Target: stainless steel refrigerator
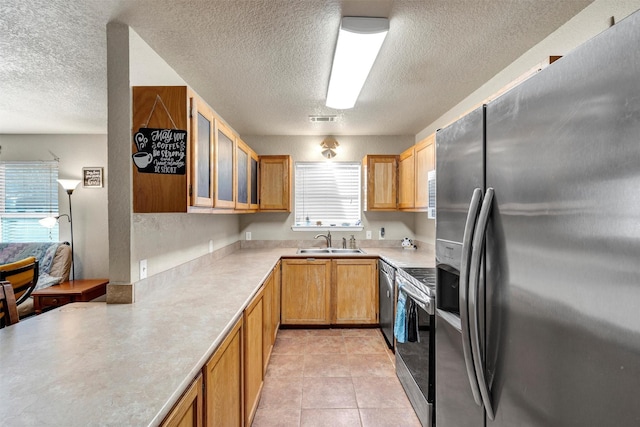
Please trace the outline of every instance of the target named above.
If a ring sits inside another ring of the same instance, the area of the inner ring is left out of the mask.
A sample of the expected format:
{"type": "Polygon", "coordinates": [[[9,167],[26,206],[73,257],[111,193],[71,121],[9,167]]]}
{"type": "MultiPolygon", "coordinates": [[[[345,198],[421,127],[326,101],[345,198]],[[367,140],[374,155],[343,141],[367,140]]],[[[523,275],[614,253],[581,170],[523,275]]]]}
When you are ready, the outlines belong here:
{"type": "Polygon", "coordinates": [[[492,426],[640,426],[640,13],[634,14],[582,45],[514,89],[437,133],[436,263],[437,267],[436,360],[436,423],[437,427],[492,426]]]}

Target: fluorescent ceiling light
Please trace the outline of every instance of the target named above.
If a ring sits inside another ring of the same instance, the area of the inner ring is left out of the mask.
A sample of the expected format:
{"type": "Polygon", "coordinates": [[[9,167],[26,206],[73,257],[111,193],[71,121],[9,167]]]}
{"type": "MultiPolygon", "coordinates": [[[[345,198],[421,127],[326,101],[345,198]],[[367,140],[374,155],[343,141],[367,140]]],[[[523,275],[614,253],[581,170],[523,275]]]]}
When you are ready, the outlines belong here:
{"type": "Polygon", "coordinates": [[[353,108],[389,29],[389,20],[385,18],[355,17],[343,17],[340,27],[327,94],[326,106],[337,109],[346,109],[353,108]]]}

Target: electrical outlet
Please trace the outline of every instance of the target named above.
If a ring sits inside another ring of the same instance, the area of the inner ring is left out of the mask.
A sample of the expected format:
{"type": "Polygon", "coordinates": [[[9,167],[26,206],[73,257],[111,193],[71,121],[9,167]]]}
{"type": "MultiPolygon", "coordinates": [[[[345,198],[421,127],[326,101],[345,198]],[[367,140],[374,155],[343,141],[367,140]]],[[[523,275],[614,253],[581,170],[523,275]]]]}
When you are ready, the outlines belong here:
{"type": "Polygon", "coordinates": [[[385,238],[385,231],[384,227],[379,230],[379,240],[384,240],[385,238]]]}
{"type": "Polygon", "coordinates": [[[245,232],[245,240],[249,241],[252,240],[252,233],[250,232],[245,232]]]}
{"type": "Polygon", "coordinates": [[[210,254],[211,253],[214,251],[214,242],[213,240],[209,240],[208,250],[210,254]]]}
{"type": "Polygon", "coordinates": [[[372,239],[372,234],[371,230],[367,230],[366,233],[366,239],[372,239]]]}
{"type": "Polygon", "coordinates": [[[145,259],[139,261],[139,268],[140,269],[139,273],[140,277],[140,280],[147,278],[147,260],[145,259]]]}

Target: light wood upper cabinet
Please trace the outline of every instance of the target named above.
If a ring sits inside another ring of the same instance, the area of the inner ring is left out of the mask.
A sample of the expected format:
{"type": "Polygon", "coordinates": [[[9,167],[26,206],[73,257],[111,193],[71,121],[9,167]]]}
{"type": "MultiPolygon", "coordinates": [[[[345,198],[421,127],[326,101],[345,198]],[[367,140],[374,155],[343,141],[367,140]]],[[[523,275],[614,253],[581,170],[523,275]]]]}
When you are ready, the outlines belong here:
{"type": "Polygon", "coordinates": [[[281,324],[286,325],[330,325],[330,308],[331,261],[327,259],[284,259],[282,263],[282,289],[281,324]]]}
{"type": "MultiPolygon", "coordinates": [[[[185,86],[141,86],[132,88],[132,127],[131,154],[138,152],[138,148],[134,140],[134,136],[140,128],[175,129],[186,130],[188,139],[192,132],[189,118],[190,98],[195,95],[185,86]],[[161,104],[157,99],[163,100],[161,104]]],[[[140,172],[132,160],[133,212],[138,213],[163,212],[187,212],[189,202],[188,189],[189,174],[165,174],[140,172]]],[[[189,148],[187,143],[187,155],[185,159],[187,170],[189,169],[189,148]]]]}
{"type": "Polygon", "coordinates": [[[203,424],[203,386],[202,375],[199,374],[194,381],[164,420],[161,425],[163,427],[201,427],[203,424]]]}
{"type": "Polygon", "coordinates": [[[191,148],[192,163],[191,174],[191,188],[190,193],[192,206],[205,207],[213,207],[213,183],[215,171],[214,166],[214,117],[213,113],[205,103],[194,97],[190,97],[192,119],[191,148]]]}
{"type": "Polygon", "coordinates": [[[332,302],[332,323],[344,325],[351,324],[378,324],[378,310],[377,259],[336,259],[332,261],[333,273],[332,302]]]}
{"type": "Polygon", "coordinates": [[[260,211],[284,212],[291,212],[291,198],[292,166],[291,156],[285,155],[276,156],[270,155],[268,156],[259,156],[259,207],[260,211]]]}
{"type": "Polygon", "coordinates": [[[415,147],[411,147],[399,155],[399,187],[398,209],[413,209],[415,205],[415,147]]]}
{"type": "Polygon", "coordinates": [[[435,134],[432,134],[419,143],[404,151],[399,158],[399,200],[398,207],[401,210],[416,211],[426,211],[428,207],[429,194],[428,191],[428,172],[435,169],[435,134]]]}
{"type": "Polygon", "coordinates": [[[214,207],[219,208],[235,208],[235,141],[236,137],[228,126],[226,126],[220,119],[215,119],[215,147],[216,151],[215,160],[215,167],[216,173],[214,197],[214,207]]]}
{"type": "Polygon", "coordinates": [[[423,140],[415,146],[415,165],[416,169],[415,176],[415,210],[427,210],[429,197],[428,184],[428,172],[435,169],[435,134],[433,134],[423,140]]]}
{"type": "MultiPolygon", "coordinates": [[[[260,157],[234,133],[212,109],[187,86],[138,86],[132,88],[132,130],[131,155],[140,151],[134,137],[139,129],[166,129],[186,131],[183,152],[178,152],[178,156],[183,155],[181,167],[175,165],[181,161],[172,159],[174,173],[165,165],[156,166],[167,170],[162,173],[152,171],[150,166],[141,170],[135,165],[145,161],[146,157],[132,160],[132,171],[133,213],[189,212],[200,213],[249,211],[291,212],[292,162],[289,155],[260,157]]],[[[154,165],[157,159],[150,157],[154,165]]]]}
{"type": "Polygon", "coordinates": [[[249,192],[249,202],[250,200],[249,209],[256,211],[259,207],[258,203],[259,199],[259,191],[258,184],[259,180],[258,176],[259,164],[259,157],[256,152],[249,148],[249,183],[250,187],[249,192]]]}
{"type": "Polygon", "coordinates": [[[242,378],[242,324],[243,320],[241,317],[204,367],[205,408],[204,413],[206,427],[242,427],[244,417],[243,411],[242,378]]]}
{"type": "Polygon", "coordinates": [[[263,292],[264,288],[261,289],[244,311],[244,408],[245,412],[244,417],[245,426],[250,426],[253,418],[256,412],[263,383],[263,292]]]}
{"type": "Polygon", "coordinates": [[[397,209],[398,167],[398,156],[394,155],[366,155],[362,161],[363,173],[363,199],[365,211],[391,211],[397,209]]]}
{"type": "Polygon", "coordinates": [[[236,210],[248,210],[250,205],[250,153],[250,149],[240,138],[236,138],[236,146],[235,150],[236,156],[236,182],[235,186],[236,190],[235,205],[236,210]]]}

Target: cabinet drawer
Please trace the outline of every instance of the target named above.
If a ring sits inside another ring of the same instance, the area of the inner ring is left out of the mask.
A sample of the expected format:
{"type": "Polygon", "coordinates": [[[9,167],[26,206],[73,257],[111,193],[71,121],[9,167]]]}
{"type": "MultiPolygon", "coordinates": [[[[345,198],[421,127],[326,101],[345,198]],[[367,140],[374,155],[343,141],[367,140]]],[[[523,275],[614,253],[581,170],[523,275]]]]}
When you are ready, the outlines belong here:
{"type": "Polygon", "coordinates": [[[68,296],[46,296],[42,297],[39,297],[40,306],[43,308],[48,307],[54,307],[64,305],[73,302],[72,297],[68,296]]]}

